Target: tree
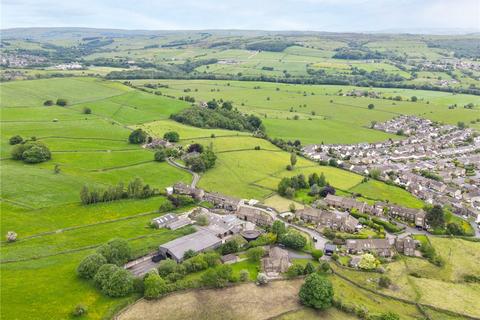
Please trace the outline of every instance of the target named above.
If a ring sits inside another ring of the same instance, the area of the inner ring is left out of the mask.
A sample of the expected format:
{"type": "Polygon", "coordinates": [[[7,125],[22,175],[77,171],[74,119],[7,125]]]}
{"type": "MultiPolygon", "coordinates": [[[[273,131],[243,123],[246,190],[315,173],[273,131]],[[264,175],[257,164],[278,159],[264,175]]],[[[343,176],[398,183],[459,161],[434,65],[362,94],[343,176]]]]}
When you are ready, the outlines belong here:
{"type": "Polygon", "coordinates": [[[203,284],[209,287],[221,288],[226,286],[228,282],[232,275],[232,266],[223,264],[215,268],[210,268],[202,275],[201,279],[203,284]]]}
{"type": "Polygon", "coordinates": [[[186,251],[185,250],[183,258],[184,260],[192,258],[196,256],[197,254],[194,250],[190,249],[186,251]]]}
{"type": "Polygon", "coordinates": [[[82,204],[87,204],[91,203],[90,200],[90,193],[88,187],[85,185],[84,185],[80,192],[80,196],[82,204]]]}
{"type": "Polygon", "coordinates": [[[204,161],[201,157],[193,157],[187,162],[190,167],[192,171],[197,172],[205,172],[206,170],[206,165],[204,161]]]}
{"type": "Polygon", "coordinates": [[[214,110],[218,108],[218,104],[216,100],[210,100],[212,101],[208,101],[207,104],[207,108],[210,109],[214,110]]]}
{"type": "Polygon", "coordinates": [[[42,104],[45,106],[52,106],[54,104],[53,100],[47,100],[42,104]]]}
{"type": "Polygon", "coordinates": [[[147,133],[141,129],[139,128],[140,129],[136,129],[130,133],[129,138],[129,142],[132,144],[139,144],[144,143],[147,139],[147,133]]]}
{"type": "Polygon", "coordinates": [[[369,175],[372,179],[379,180],[380,176],[381,176],[381,172],[380,169],[376,168],[374,168],[370,170],[369,175]]]}
{"type": "Polygon", "coordinates": [[[432,228],[444,228],[445,222],[445,217],[443,209],[440,205],[435,205],[432,207],[430,207],[426,209],[426,214],[425,218],[428,225],[432,228]]]}
{"type": "Polygon", "coordinates": [[[23,138],[19,135],[14,135],[16,136],[12,136],[9,140],[9,144],[11,145],[14,145],[19,144],[23,142],[23,138]]]}
{"type": "Polygon", "coordinates": [[[160,162],[161,162],[165,161],[166,157],[166,153],[164,149],[160,149],[156,151],[154,155],[154,160],[160,162]]]}
{"type": "Polygon", "coordinates": [[[315,308],[315,309],[324,310],[328,308],[332,305],[334,293],[332,285],[330,281],[326,278],[316,273],[312,273],[306,277],[305,281],[300,290],[299,296],[301,303],[307,306],[315,308]]]}
{"type": "Polygon", "coordinates": [[[268,276],[267,278],[266,274],[262,273],[258,273],[257,278],[257,284],[260,285],[266,285],[268,282],[268,276]]]}
{"type": "Polygon", "coordinates": [[[51,154],[49,149],[45,145],[38,143],[36,143],[22,153],[22,159],[24,162],[31,163],[38,163],[46,161],[50,159],[51,158],[51,154]]]}
{"type": "Polygon", "coordinates": [[[239,246],[238,242],[234,240],[230,240],[225,243],[220,247],[220,251],[222,255],[224,255],[238,252],[239,250],[239,246]]]}
{"type": "Polygon", "coordinates": [[[323,187],[327,185],[327,181],[325,176],[323,172],[322,172],[319,177],[317,183],[319,187],[323,187]]]}
{"type": "Polygon", "coordinates": [[[323,256],[323,251],[319,249],[312,249],[311,253],[313,258],[317,261],[323,256]]]}
{"type": "Polygon", "coordinates": [[[315,196],[319,194],[320,190],[319,186],[317,184],[313,184],[310,188],[310,190],[308,194],[311,196],[315,196]]]}
{"type": "Polygon", "coordinates": [[[304,274],[306,274],[306,275],[314,273],[316,270],[315,271],[315,267],[309,260],[305,266],[304,270],[304,274]]]}
{"type": "Polygon", "coordinates": [[[95,275],[102,265],[107,264],[107,262],[106,258],[101,255],[97,253],[95,253],[86,257],[82,260],[77,268],[77,272],[80,277],[87,279],[92,279],[95,275]]]}
{"type": "Polygon", "coordinates": [[[148,274],[144,280],[144,295],[146,299],[153,299],[158,298],[162,295],[168,292],[168,288],[166,283],[164,279],[159,275],[155,273],[150,273],[152,274],[148,274]]]}
{"type": "Polygon", "coordinates": [[[464,129],[467,127],[465,123],[461,121],[460,120],[457,124],[457,126],[458,128],[463,130],[464,129]]]}
{"type": "Polygon", "coordinates": [[[325,187],[320,190],[319,194],[321,197],[325,197],[329,194],[334,195],[336,193],[335,189],[331,186],[330,185],[326,185],[325,187]]]}
{"type": "Polygon", "coordinates": [[[224,101],[226,102],[223,102],[222,107],[222,109],[229,110],[229,111],[233,109],[233,107],[232,102],[228,101],[224,101]]]}
{"type": "Polygon", "coordinates": [[[285,192],[285,196],[290,199],[294,197],[295,195],[295,189],[291,187],[288,187],[285,192]]]}
{"type": "Polygon", "coordinates": [[[291,278],[302,275],[304,275],[305,269],[305,267],[301,264],[297,263],[294,263],[288,268],[287,272],[287,276],[291,278]]]}
{"type": "Polygon", "coordinates": [[[129,271],[119,267],[117,267],[115,271],[111,274],[107,282],[102,286],[102,292],[106,295],[112,297],[121,297],[125,296],[130,293],[133,289],[133,278],[129,271]]]}
{"type": "Polygon", "coordinates": [[[247,250],[246,253],[247,257],[252,261],[259,261],[265,254],[265,250],[261,247],[255,247],[247,250]]]}
{"type": "Polygon", "coordinates": [[[299,233],[295,231],[291,231],[281,236],[279,242],[283,244],[287,247],[297,250],[301,249],[306,246],[307,241],[304,236],[303,236],[299,233]]]}
{"type": "Polygon", "coordinates": [[[187,152],[190,153],[194,152],[201,153],[204,151],[204,147],[200,144],[198,143],[194,143],[188,146],[190,147],[187,148],[187,152]]]}
{"type": "Polygon", "coordinates": [[[412,102],[417,102],[418,98],[416,96],[412,96],[411,99],[412,102]]]}
{"type": "Polygon", "coordinates": [[[245,269],[241,269],[239,275],[239,279],[241,282],[245,282],[249,280],[250,276],[249,271],[245,269]]]}
{"type": "Polygon", "coordinates": [[[166,277],[170,274],[176,271],[177,269],[178,264],[173,260],[171,259],[165,259],[160,262],[158,268],[158,272],[161,277],[166,277]]]}
{"type": "Polygon", "coordinates": [[[215,165],[217,157],[213,151],[211,147],[208,147],[201,155],[200,157],[203,161],[205,165],[205,168],[208,169],[212,168],[215,165]]]}
{"type": "Polygon", "coordinates": [[[83,109],[83,113],[86,114],[91,114],[92,112],[91,108],[87,107],[84,107],[83,109]]]}
{"type": "Polygon", "coordinates": [[[107,282],[108,282],[111,275],[115,270],[119,269],[119,267],[113,264],[103,264],[98,270],[94,277],[94,282],[96,286],[100,289],[102,289],[107,282]]]}
{"type": "Polygon", "coordinates": [[[371,254],[369,253],[365,253],[367,254],[363,254],[360,261],[358,265],[359,267],[360,268],[366,270],[371,270],[376,269],[379,265],[380,264],[378,260],[371,254]]]}
{"type": "Polygon", "coordinates": [[[206,214],[200,214],[194,219],[198,225],[203,226],[205,226],[209,225],[209,220],[206,214]]]}
{"type": "Polygon", "coordinates": [[[296,167],[295,166],[297,162],[297,157],[296,153],[292,152],[290,156],[290,163],[292,167],[296,167]]]}
{"type": "Polygon", "coordinates": [[[65,106],[69,103],[68,102],[66,99],[60,98],[56,100],[56,105],[61,106],[65,106]]]}
{"type": "Polygon", "coordinates": [[[131,257],[131,250],[130,246],[126,240],[122,239],[114,239],[103,245],[96,251],[100,254],[105,257],[109,264],[114,264],[120,266],[126,263],[131,257]]]}
{"type": "Polygon", "coordinates": [[[384,314],[380,315],[379,320],[400,320],[400,316],[397,314],[392,312],[388,312],[386,313],[382,313],[384,314]]]}
{"type": "Polygon", "coordinates": [[[286,191],[290,186],[290,179],[286,177],[282,178],[278,185],[277,189],[278,193],[282,196],[285,196],[286,192],[286,191]]]}
{"type": "Polygon", "coordinates": [[[368,109],[370,109],[371,110],[375,108],[374,103],[373,105],[372,103],[368,105],[368,109]]]}
{"type": "Polygon", "coordinates": [[[170,142],[178,142],[180,138],[179,134],[177,132],[173,131],[168,131],[170,132],[166,132],[163,137],[164,139],[170,142]]]}
{"type": "Polygon", "coordinates": [[[291,213],[295,213],[296,211],[296,207],[294,202],[291,202],[289,205],[289,210],[291,213]]]}
{"type": "Polygon", "coordinates": [[[456,235],[460,236],[465,235],[465,231],[463,229],[459,224],[451,222],[452,223],[448,223],[446,229],[448,234],[452,235],[456,235]]]}
{"type": "Polygon", "coordinates": [[[277,238],[281,236],[283,234],[287,232],[287,230],[284,222],[280,221],[281,220],[277,220],[273,222],[271,230],[272,230],[272,233],[276,234],[277,238]]]}

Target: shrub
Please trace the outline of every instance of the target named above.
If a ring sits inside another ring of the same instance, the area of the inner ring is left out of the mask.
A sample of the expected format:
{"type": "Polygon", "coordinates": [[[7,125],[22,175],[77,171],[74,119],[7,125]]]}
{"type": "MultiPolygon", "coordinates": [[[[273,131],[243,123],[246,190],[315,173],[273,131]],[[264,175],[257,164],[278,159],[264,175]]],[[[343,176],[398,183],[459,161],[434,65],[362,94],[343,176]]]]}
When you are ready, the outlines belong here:
{"type": "Polygon", "coordinates": [[[374,104],[369,104],[368,106],[368,110],[369,109],[371,110],[375,108],[374,104]]]}
{"type": "Polygon", "coordinates": [[[94,277],[94,282],[97,287],[97,288],[102,289],[106,284],[109,280],[110,277],[113,272],[119,268],[119,267],[113,264],[103,264],[98,270],[94,277]]]}
{"type": "Polygon", "coordinates": [[[83,111],[84,114],[91,114],[92,112],[91,108],[87,107],[84,107],[82,111],[83,111]]]}
{"type": "Polygon", "coordinates": [[[380,315],[379,320],[400,320],[400,316],[397,314],[392,312],[388,312],[380,315]]]}
{"type": "Polygon", "coordinates": [[[304,275],[305,267],[304,269],[303,265],[297,263],[293,263],[288,269],[287,272],[287,276],[290,277],[294,277],[302,275],[304,275]]]}
{"type": "Polygon", "coordinates": [[[98,248],[97,252],[106,258],[107,262],[110,264],[115,264],[120,266],[126,263],[131,257],[131,250],[130,246],[126,240],[122,239],[114,239],[98,248]]]}
{"type": "Polygon", "coordinates": [[[240,280],[241,282],[245,282],[249,280],[250,276],[249,271],[245,269],[242,269],[239,274],[240,274],[240,280]]]}
{"type": "Polygon", "coordinates": [[[239,245],[237,241],[233,240],[229,241],[228,241],[221,246],[220,249],[221,254],[224,255],[238,252],[239,248],[239,245]]]}
{"type": "Polygon", "coordinates": [[[100,254],[96,253],[94,253],[84,258],[81,262],[77,268],[77,272],[80,277],[87,279],[92,279],[102,265],[107,264],[107,261],[105,257],[100,254]]]}
{"type": "Polygon", "coordinates": [[[56,105],[61,106],[65,106],[69,103],[68,102],[66,99],[60,98],[56,100],[56,105]]]}
{"type": "Polygon", "coordinates": [[[78,304],[74,309],[72,312],[72,316],[76,317],[80,317],[87,314],[88,310],[87,307],[81,304],[78,304]]]}
{"type": "Polygon", "coordinates": [[[302,249],[307,244],[307,240],[300,233],[292,231],[289,232],[281,236],[279,242],[283,244],[287,247],[297,250],[302,249]]]}
{"type": "Polygon", "coordinates": [[[159,149],[161,150],[156,151],[154,155],[154,160],[160,162],[161,162],[165,161],[166,157],[166,153],[164,149],[159,149]]]}
{"type": "Polygon", "coordinates": [[[367,254],[363,254],[359,263],[359,265],[358,263],[359,268],[366,270],[371,270],[376,269],[379,265],[380,264],[379,262],[372,254],[366,253],[367,254]]]}
{"type": "Polygon", "coordinates": [[[177,132],[173,131],[168,131],[170,132],[166,132],[163,137],[164,139],[170,142],[178,142],[180,138],[179,134],[177,132]]]}
{"type": "Polygon", "coordinates": [[[307,306],[315,308],[315,309],[324,310],[330,307],[332,304],[334,293],[332,285],[330,281],[326,278],[318,274],[314,273],[309,275],[308,275],[305,281],[300,290],[299,295],[301,303],[307,306]]]}
{"type": "Polygon", "coordinates": [[[9,144],[11,145],[14,145],[19,144],[23,142],[23,138],[19,135],[14,135],[16,136],[12,136],[9,140],[9,144]]]}
{"type": "Polygon", "coordinates": [[[323,251],[318,249],[313,249],[311,252],[313,258],[317,261],[323,256],[323,251]]]}
{"type": "Polygon", "coordinates": [[[158,270],[159,275],[163,277],[167,277],[170,274],[176,271],[178,265],[177,264],[174,260],[170,259],[165,259],[167,260],[163,260],[159,263],[158,270]]]}
{"type": "Polygon", "coordinates": [[[102,292],[106,295],[112,297],[121,297],[125,296],[130,293],[133,289],[133,278],[129,271],[119,267],[117,267],[110,276],[106,282],[102,287],[102,292]]]}
{"type": "Polygon", "coordinates": [[[141,129],[139,128],[140,129],[135,129],[135,130],[131,132],[128,139],[131,144],[139,144],[144,143],[147,139],[147,133],[141,129]]]}
{"type": "Polygon", "coordinates": [[[53,100],[47,100],[42,104],[45,106],[52,106],[54,104],[53,100]]]}
{"type": "Polygon", "coordinates": [[[392,282],[390,278],[386,276],[381,276],[379,279],[379,286],[383,288],[387,288],[390,287],[390,286],[392,282]]]}
{"type": "Polygon", "coordinates": [[[47,146],[40,142],[33,141],[31,142],[27,142],[22,144],[18,144],[14,146],[11,152],[11,155],[14,160],[22,160],[28,163],[37,163],[46,161],[50,159],[51,155],[50,151],[47,146]]]}
{"type": "Polygon", "coordinates": [[[304,274],[306,274],[306,275],[314,273],[316,271],[314,266],[309,260],[305,266],[304,270],[304,274]]]}
{"type": "Polygon", "coordinates": [[[221,288],[227,286],[228,282],[232,275],[232,269],[230,265],[221,265],[216,268],[210,268],[202,275],[201,280],[203,284],[209,287],[221,288]]]}
{"type": "Polygon", "coordinates": [[[194,250],[191,249],[184,252],[183,260],[184,258],[184,260],[189,259],[195,257],[197,254],[194,250]]]}
{"type": "Polygon", "coordinates": [[[203,255],[197,255],[184,261],[183,264],[185,267],[187,272],[191,273],[207,269],[209,266],[208,262],[205,260],[203,255]]]}
{"type": "Polygon", "coordinates": [[[265,254],[265,250],[261,247],[254,247],[256,248],[251,248],[246,251],[246,254],[249,260],[250,259],[252,261],[259,261],[265,254]]]}
{"type": "Polygon", "coordinates": [[[146,299],[151,299],[158,298],[162,295],[168,292],[168,288],[166,283],[164,279],[157,274],[153,273],[147,276],[144,280],[144,295],[146,299]]]}
{"type": "Polygon", "coordinates": [[[332,269],[331,268],[328,262],[324,261],[320,263],[319,268],[319,272],[327,273],[328,272],[332,269]]]}
{"type": "Polygon", "coordinates": [[[267,274],[262,273],[258,273],[257,277],[257,281],[256,281],[258,285],[264,285],[268,283],[268,279],[266,275],[267,274]]]}

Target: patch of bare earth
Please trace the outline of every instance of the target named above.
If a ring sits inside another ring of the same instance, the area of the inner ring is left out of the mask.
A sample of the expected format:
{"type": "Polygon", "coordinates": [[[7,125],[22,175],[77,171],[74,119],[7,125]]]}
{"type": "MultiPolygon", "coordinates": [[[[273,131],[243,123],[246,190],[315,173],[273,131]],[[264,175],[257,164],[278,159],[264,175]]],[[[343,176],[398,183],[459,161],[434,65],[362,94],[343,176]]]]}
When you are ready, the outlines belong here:
{"type": "Polygon", "coordinates": [[[139,301],[117,317],[118,320],[129,320],[144,319],[148,320],[167,319],[171,320],[180,319],[212,320],[219,319],[244,319],[255,320],[267,319],[299,308],[298,293],[303,280],[293,280],[274,281],[265,286],[257,286],[253,283],[245,284],[223,289],[199,290],[173,294],[159,300],[150,301],[144,300],[139,301]]]}

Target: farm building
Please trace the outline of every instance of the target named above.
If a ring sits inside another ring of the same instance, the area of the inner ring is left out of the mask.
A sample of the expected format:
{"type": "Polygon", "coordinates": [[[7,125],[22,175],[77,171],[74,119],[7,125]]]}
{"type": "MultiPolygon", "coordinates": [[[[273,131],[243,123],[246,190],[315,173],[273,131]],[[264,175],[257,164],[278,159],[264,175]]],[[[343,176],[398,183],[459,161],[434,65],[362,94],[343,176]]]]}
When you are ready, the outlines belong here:
{"type": "Polygon", "coordinates": [[[201,230],[191,234],[187,235],[164,244],[159,247],[159,253],[165,257],[165,258],[169,258],[179,262],[183,261],[184,253],[192,249],[196,253],[203,252],[209,250],[214,249],[221,245],[222,240],[206,230],[201,230]]]}
{"type": "Polygon", "coordinates": [[[166,227],[166,225],[177,220],[178,220],[178,216],[174,214],[170,213],[165,214],[165,215],[152,219],[152,224],[157,228],[161,228],[166,227]]]}

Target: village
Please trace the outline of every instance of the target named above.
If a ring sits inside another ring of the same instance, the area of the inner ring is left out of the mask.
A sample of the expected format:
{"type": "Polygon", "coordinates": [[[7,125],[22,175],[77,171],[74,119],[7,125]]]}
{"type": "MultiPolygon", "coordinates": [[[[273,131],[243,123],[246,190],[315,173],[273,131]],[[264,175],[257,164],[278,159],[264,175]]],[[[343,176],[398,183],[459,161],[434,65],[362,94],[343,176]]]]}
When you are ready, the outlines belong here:
{"type": "Polygon", "coordinates": [[[466,218],[470,217],[476,220],[480,212],[480,173],[478,165],[480,161],[480,136],[460,122],[458,126],[437,124],[431,121],[413,116],[402,115],[383,123],[372,123],[372,128],[389,133],[396,134],[404,138],[400,140],[392,140],[376,143],[363,143],[351,145],[309,145],[303,148],[303,152],[306,157],[319,162],[335,161],[339,167],[362,175],[402,187],[418,198],[429,204],[438,204],[451,207],[453,212],[466,218]]]}

